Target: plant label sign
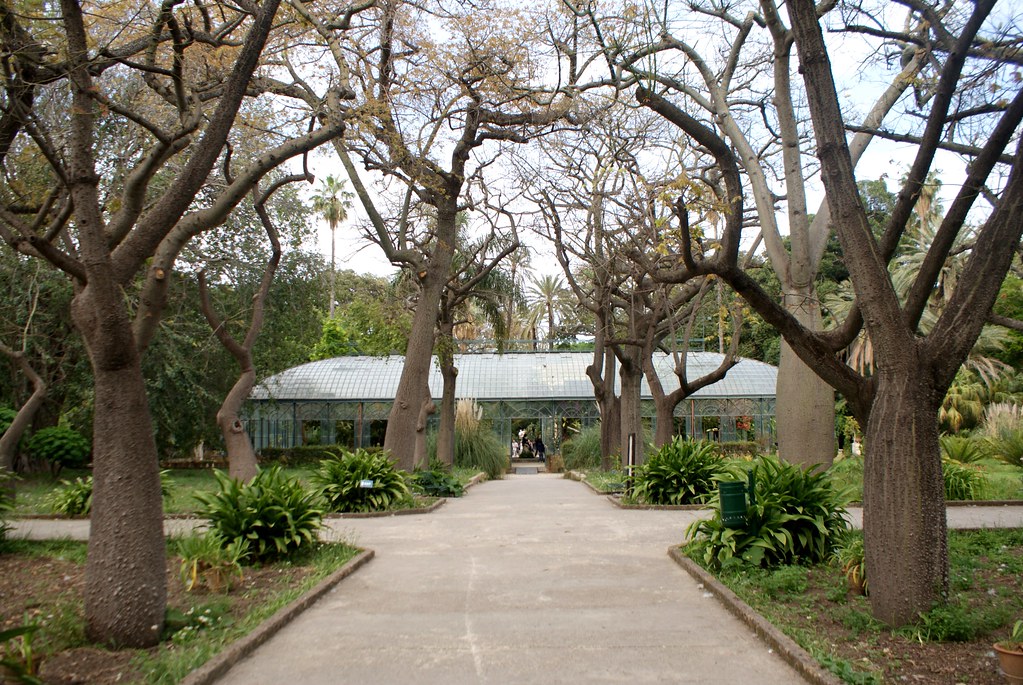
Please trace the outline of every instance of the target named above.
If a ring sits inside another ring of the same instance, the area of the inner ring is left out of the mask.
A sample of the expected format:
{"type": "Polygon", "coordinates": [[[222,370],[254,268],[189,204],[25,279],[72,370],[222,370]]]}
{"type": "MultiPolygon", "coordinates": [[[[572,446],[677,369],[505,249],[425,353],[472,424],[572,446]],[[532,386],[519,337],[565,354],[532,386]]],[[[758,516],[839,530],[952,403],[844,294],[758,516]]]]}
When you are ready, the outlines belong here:
{"type": "Polygon", "coordinates": [[[374,480],[370,479],[364,479],[360,481],[359,487],[365,489],[372,489],[374,486],[374,480]]]}

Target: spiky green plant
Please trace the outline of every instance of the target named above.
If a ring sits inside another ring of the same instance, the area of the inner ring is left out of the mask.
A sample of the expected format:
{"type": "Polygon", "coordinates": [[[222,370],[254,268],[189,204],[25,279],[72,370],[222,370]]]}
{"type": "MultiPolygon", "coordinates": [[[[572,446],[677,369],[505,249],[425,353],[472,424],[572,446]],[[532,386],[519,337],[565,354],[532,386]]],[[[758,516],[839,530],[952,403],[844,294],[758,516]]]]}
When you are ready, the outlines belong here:
{"type": "Polygon", "coordinates": [[[982,497],[986,483],[986,478],[979,468],[970,464],[965,464],[946,458],[942,460],[942,467],[945,495],[946,500],[976,500],[982,497]]]}
{"type": "Polygon", "coordinates": [[[944,457],[961,464],[973,464],[987,457],[988,453],[987,446],[983,440],[959,435],[948,435],[939,437],[941,450],[944,457]]]}
{"type": "Polygon", "coordinates": [[[730,472],[719,456],[715,446],[709,442],[686,439],[676,437],[649,458],[637,472],[634,494],[637,499],[650,504],[673,505],[703,502],[712,496],[716,488],[716,477],[730,472]]]}
{"type": "MultiPolygon", "coordinates": [[[[848,495],[834,487],[825,471],[818,473],[815,466],[805,471],[797,465],[781,462],[771,457],[761,457],[753,468],[755,496],[746,509],[746,525],[741,528],[729,528],[723,524],[719,506],[712,518],[695,522],[687,530],[693,541],[695,553],[701,553],[706,564],[716,567],[735,558],[755,566],[769,567],[783,564],[812,564],[824,561],[831,555],[841,536],[848,531],[849,525],[845,518],[848,495]]],[[[719,498],[716,494],[709,503],[719,505],[719,498]]]]}
{"type": "Polygon", "coordinates": [[[562,445],[562,454],[566,470],[576,470],[597,469],[601,464],[600,425],[593,425],[582,429],[562,445]]]}
{"type": "Polygon", "coordinates": [[[77,478],[72,482],[61,480],[63,487],[55,491],[47,497],[46,502],[53,513],[64,516],[75,518],[88,516],[91,510],[93,487],[93,477],[91,476],[77,478]]]}
{"type": "Polygon", "coordinates": [[[508,467],[508,455],[502,443],[490,428],[489,423],[482,420],[482,410],[470,399],[460,400],[456,408],[454,462],[455,466],[476,468],[485,472],[490,479],[501,479],[508,467]]]}
{"type": "Polygon", "coordinates": [[[209,493],[199,493],[194,496],[201,506],[198,515],[208,521],[209,527],[229,541],[244,540],[246,547],[246,557],[251,561],[265,562],[287,557],[315,542],[322,523],[323,512],[318,493],[306,491],[299,480],[286,477],[278,466],[258,471],[255,478],[247,484],[231,478],[222,472],[213,471],[220,490],[209,493]]]}
{"type": "Polygon", "coordinates": [[[382,511],[392,507],[410,494],[403,472],[397,469],[386,453],[371,453],[361,449],[350,452],[342,452],[337,458],[324,460],[311,478],[326,502],[328,510],[338,512],[363,512],[382,511]]]}

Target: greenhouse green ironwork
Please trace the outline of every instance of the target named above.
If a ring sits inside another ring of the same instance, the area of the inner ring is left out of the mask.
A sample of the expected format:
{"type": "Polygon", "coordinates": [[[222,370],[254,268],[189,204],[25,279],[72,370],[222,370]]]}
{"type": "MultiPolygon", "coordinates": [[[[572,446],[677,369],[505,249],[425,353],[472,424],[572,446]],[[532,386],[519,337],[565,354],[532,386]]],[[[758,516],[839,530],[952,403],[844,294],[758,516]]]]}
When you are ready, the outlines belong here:
{"type": "MultiPolygon", "coordinates": [[[[402,356],[346,356],[311,362],[287,370],[263,381],[250,394],[245,420],[256,449],[332,442],[355,447],[381,444],[403,365],[402,356]]],[[[593,352],[539,352],[531,353],[455,354],[458,371],[456,397],[474,399],[498,436],[508,445],[521,431],[542,435],[555,450],[567,433],[599,421],[599,414],[586,368],[593,360],[593,352]]],[[[743,358],[720,381],[702,389],[675,407],[675,430],[678,434],[724,441],[755,440],[764,448],[773,444],[777,367],[743,358]]],[[[690,352],[686,364],[690,378],[700,377],[718,366],[723,355],[707,352],[690,352]]],[[[665,389],[677,387],[672,355],[656,355],[654,363],[665,389]]],[[[655,413],[650,391],[644,379],[642,415],[652,423],[655,413]]],[[[429,382],[432,396],[439,402],[442,389],[441,374],[435,363],[429,382]]]]}

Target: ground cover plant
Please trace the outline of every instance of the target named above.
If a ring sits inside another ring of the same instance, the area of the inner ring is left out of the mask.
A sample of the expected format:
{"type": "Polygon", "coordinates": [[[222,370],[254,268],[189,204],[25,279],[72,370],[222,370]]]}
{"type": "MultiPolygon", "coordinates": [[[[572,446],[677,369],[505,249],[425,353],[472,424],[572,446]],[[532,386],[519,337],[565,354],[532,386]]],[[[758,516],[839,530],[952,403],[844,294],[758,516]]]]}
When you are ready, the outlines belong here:
{"type": "Polygon", "coordinates": [[[636,470],[633,498],[642,503],[661,505],[673,505],[702,503],[708,501],[716,490],[718,478],[734,473],[720,457],[713,443],[677,437],[648,458],[646,462],[636,470]]]}
{"type": "Polygon", "coordinates": [[[736,560],[756,566],[769,567],[797,562],[817,563],[829,557],[848,528],[845,506],[848,501],[848,494],[834,486],[827,473],[778,460],[772,457],[760,457],[749,472],[754,491],[748,495],[744,526],[731,528],[723,522],[717,493],[707,502],[715,509],[712,517],[694,522],[688,529],[693,554],[702,553],[704,562],[714,567],[729,564],[736,560]]]}
{"type": "MultiPolygon", "coordinates": [[[[1004,683],[990,645],[1008,636],[1016,619],[1023,613],[1023,595],[1019,591],[1019,578],[1023,571],[1023,529],[1004,530],[958,531],[950,532],[951,589],[948,604],[921,615],[915,623],[895,631],[872,619],[867,598],[850,589],[846,573],[837,559],[811,566],[787,565],[766,569],[743,563],[725,564],[711,571],[745,601],[814,656],[827,669],[849,684],[878,685],[885,683],[919,682],[934,685],[992,685],[1004,683]]],[[[706,567],[702,553],[688,553],[692,560],[706,567]]]]}
{"type": "Polygon", "coordinates": [[[312,476],[312,481],[325,502],[328,512],[366,512],[383,511],[397,506],[401,501],[410,499],[411,495],[403,472],[397,469],[386,453],[378,452],[373,453],[359,449],[349,452],[342,452],[334,458],[323,460],[318,469],[312,476]]]}
{"type": "Polygon", "coordinates": [[[286,558],[300,549],[315,544],[321,526],[323,511],[318,493],[306,489],[300,481],[283,475],[279,466],[262,470],[248,483],[242,483],[217,470],[214,475],[220,487],[217,492],[195,495],[201,506],[198,514],[207,520],[210,529],[217,532],[227,541],[243,540],[246,546],[245,555],[251,562],[266,562],[286,558]]]}
{"type": "MultiPolygon", "coordinates": [[[[10,549],[0,557],[0,630],[25,625],[36,627],[29,640],[38,674],[45,683],[83,682],[92,685],[139,682],[162,685],[175,683],[235,640],[250,632],[264,620],[355,556],[358,550],[341,542],[319,543],[295,558],[261,566],[245,566],[230,593],[214,593],[201,586],[189,591],[179,577],[181,558],[176,555],[176,540],[168,542],[167,578],[169,595],[167,628],[160,644],[154,648],[111,651],[88,643],[84,636],[82,594],[86,543],[63,541],[37,542],[13,541],[10,549]]],[[[20,660],[22,644],[11,639],[3,644],[4,656],[20,660]]]]}

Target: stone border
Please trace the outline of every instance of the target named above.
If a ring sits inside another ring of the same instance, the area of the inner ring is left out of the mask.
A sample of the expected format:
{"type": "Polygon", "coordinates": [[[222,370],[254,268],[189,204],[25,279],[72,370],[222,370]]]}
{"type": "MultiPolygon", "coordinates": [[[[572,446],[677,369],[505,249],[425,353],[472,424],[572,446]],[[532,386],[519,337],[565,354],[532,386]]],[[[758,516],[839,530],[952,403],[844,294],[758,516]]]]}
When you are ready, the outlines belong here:
{"type": "Polygon", "coordinates": [[[811,655],[742,600],[733,592],[704,569],[684,555],[678,547],[671,547],[668,551],[669,557],[714,595],[731,613],[753,630],[756,635],[813,685],[843,685],[843,681],[831,673],[823,669],[811,655]]]}
{"type": "Polygon", "coordinates": [[[249,655],[268,640],[342,580],[367,563],[375,556],[373,550],[365,550],[304,594],[276,612],[247,635],[236,640],[180,681],[180,685],[210,685],[223,676],[236,664],[249,655]]]}

